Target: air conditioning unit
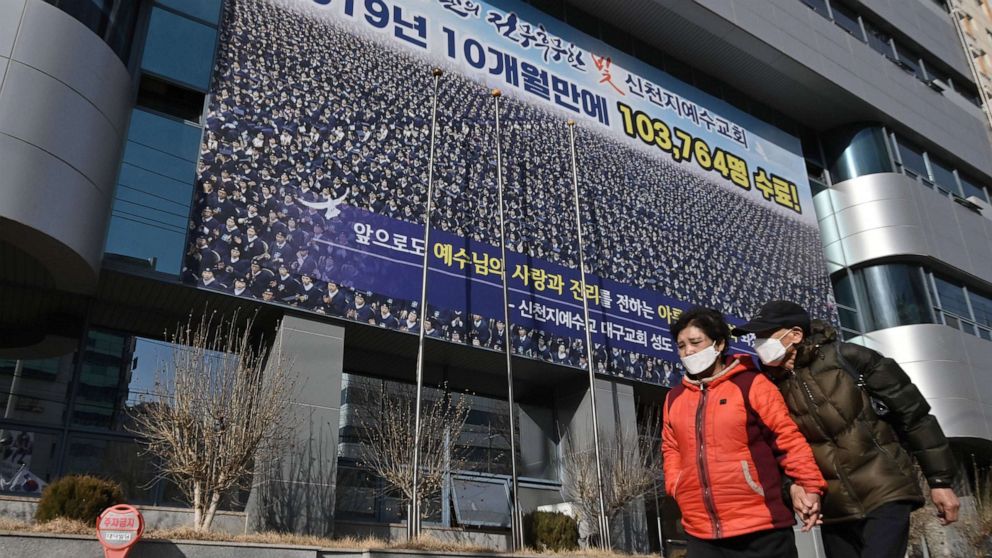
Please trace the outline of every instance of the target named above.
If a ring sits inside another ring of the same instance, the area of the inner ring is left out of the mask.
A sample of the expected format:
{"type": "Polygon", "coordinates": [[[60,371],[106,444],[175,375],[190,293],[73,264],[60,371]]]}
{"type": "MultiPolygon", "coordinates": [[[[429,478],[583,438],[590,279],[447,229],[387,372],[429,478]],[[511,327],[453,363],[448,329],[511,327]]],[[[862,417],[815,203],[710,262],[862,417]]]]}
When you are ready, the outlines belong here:
{"type": "Polygon", "coordinates": [[[959,203],[979,213],[992,221],[992,206],[986,201],[975,196],[970,196],[957,203],[959,203]]]}

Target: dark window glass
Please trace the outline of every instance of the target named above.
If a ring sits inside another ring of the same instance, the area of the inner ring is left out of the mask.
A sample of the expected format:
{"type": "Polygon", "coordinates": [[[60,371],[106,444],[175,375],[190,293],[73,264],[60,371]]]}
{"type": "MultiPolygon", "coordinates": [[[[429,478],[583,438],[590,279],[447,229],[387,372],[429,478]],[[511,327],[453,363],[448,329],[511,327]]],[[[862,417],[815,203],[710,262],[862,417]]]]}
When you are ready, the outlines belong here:
{"type": "Polygon", "coordinates": [[[175,10],[205,21],[214,24],[218,24],[222,4],[222,0],[155,0],[158,4],[169,7],[175,10]]]}
{"type": "Polygon", "coordinates": [[[134,0],[44,0],[57,7],[85,25],[93,32],[104,40],[125,64],[127,64],[138,14],[141,3],[134,0]]]}
{"type": "Polygon", "coordinates": [[[137,106],[166,114],[186,121],[199,122],[204,109],[204,94],[146,74],[141,79],[138,95],[137,106]]]}
{"type": "Polygon", "coordinates": [[[927,73],[930,78],[938,81],[946,88],[953,88],[953,83],[950,77],[944,71],[935,68],[933,64],[929,63],[927,65],[927,73]]]}
{"type": "Polygon", "coordinates": [[[460,524],[490,527],[502,527],[506,528],[510,526],[510,515],[509,492],[505,480],[485,480],[466,477],[454,477],[452,481],[453,501],[457,519],[460,524]]]}
{"type": "Polygon", "coordinates": [[[664,69],[665,58],[662,52],[655,47],[645,42],[635,39],[634,47],[635,51],[635,56],[642,61],[658,69],[664,69]]]}
{"type": "Polygon", "coordinates": [[[933,180],[938,187],[944,191],[960,195],[961,192],[957,185],[957,181],[951,168],[942,161],[932,157],[930,159],[933,180]]]}
{"type": "Polygon", "coordinates": [[[361,469],[339,465],[335,493],[335,513],[345,519],[358,519],[372,521],[376,521],[376,501],[379,490],[376,477],[369,472],[361,469]]]}
{"type": "Polygon", "coordinates": [[[56,469],[58,436],[53,434],[10,428],[0,427],[0,493],[27,496],[38,496],[47,484],[54,480],[56,469]]]}
{"type": "Polygon", "coordinates": [[[934,280],[939,300],[939,305],[942,310],[967,319],[971,319],[967,304],[966,296],[962,286],[958,283],[934,275],[934,280]]]}
{"type": "Polygon", "coordinates": [[[842,327],[852,331],[860,331],[860,323],[857,312],[855,310],[842,307],[838,307],[838,313],[842,327]]]}
{"type": "Polygon", "coordinates": [[[139,444],[132,440],[115,440],[92,437],[74,436],[69,440],[64,474],[91,474],[115,480],[121,484],[127,501],[131,503],[154,503],[154,482],[156,471],[151,459],[139,444]]]}
{"type": "Polygon", "coordinates": [[[833,2],[831,5],[835,23],[851,35],[861,40],[864,40],[857,13],[845,6],[837,2],[833,2]]]}
{"type": "Polygon", "coordinates": [[[64,422],[65,403],[73,373],[73,354],[62,357],[36,360],[0,360],[0,418],[43,424],[60,424],[64,422]]]}
{"type": "Polygon", "coordinates": [[[558,19],[563,19],[565,9],[563,0],[529,0],[528,3],[538,9],[558,19]]]}
{"type": "Polygon", "coordinates": [[[198,156],[201,128],[195,125],[141,110],[133,111],[113,207],[105,252],[154,261],[157,271],[178,274],[185,245],[193,188],[196,160],[198,156]]]}
{"type": "Polygon", "coordinates": [[[992,327],[992,298],[991,298],[972,292],[970,295],[970,300],[975,319],[978,324],[988,327],[992,327]]]}
{"type": "Polygon", "coordinates": [[[566,22],[573,27],[593,37],[600,38],[600,19],[580,9],[569,4],[566,4],[566,22]]]}
{"type": "Polygon", "coordinates": [[[893,48],[891,42],[891,38],[888,34],[866,21],[865,26],[868,43],[873,49],[880,53],[889,57],[893,57],[893,48]]]}
{"type": "Polygon", "coordinates": [[[885,142],[885,133],[881,127],[869,127],[844,130],[832,134],[824,138],[824,149],[828,160],[831,177],[835,183],[866,175],[885,172],[892,172],[893,168],[885,142]]]}
{"type": "Polygon", "coordinates": [[[185,84],[201,91],[207,91],[213,63],[213,55],[217,31],[213,28],[160,8],[154,8],[151,16],[141,65],[144,70],[165,78],[185,84]]]}
{"type": "Polygon", "coordinates": [[[82,358],[81,372],[72,415],[72,423],[76,425],[98,427],[116,430],[123,430],[123,407],[126,396],[126,385],[134,348],[133,338],[96,330],[91,330],[88,334],[82,358]]]}
{"type": "Polygon", "coordinates": [[[825,0],[802,0],[802,2],[824,17],[829,17],[829,12],[825,0]]]}
{"type": "Polygon", "coordinates": [[[987,190],[981,186],[978,182],[963,174],[959,174],[961,185],[963,189],[963,195],[966,197],[974,196],[984,201],[989,201],[987,190]]]}
{"type": "Polygon", "coordinates": [[[905,70],[913,74],[919,79],[923,79],[924,74],[920,62],[919,56],[905,47],[899,44],[896,44],[896,50],[900,64],[905,70]]]}
{"type": "Polygon", "coordinates": [[[665,60],[665,71],[674,77],[684,82],[691,83],[693,80],[693,68],[680,60],[668,56],[665,60]]]}
{"type": "Polygon", "coordinates": [[[870,330],[877,330],[904,325],[926,323],[932,323],[932,314],[928,304],[923,277],[918,267],[902,264],[888,264],[864,268],[858,272],[862,279],[859,288],[864,289],[868,315],[867,323],[870,330]]]}
{"type": "Polygon", "coordinates": [[[837,277],[833,284],[835,297],[838,304],[851,308],[857,308],[855,293],[850,275],[845,273],[837,277]]]}
{"type": "Polygon", "coordinates": [[[623,52],[629,53],[633,52],[632,36],[628,32],[624,30],[604,22],[601,22],[601,37],[604,42],[623,52]]]}
{"type": "MultiPolygon", "coordinates": [[[[122,335],[99,330],[89,330],[82,358],[82,368],[73,411],[73,424],[119,431],[129,431],[130,417],[143,406],[157,401],[155,386],[158,381],[169,382],[171,366],[178,346],[165,342],[122,335]]],[[[204,366],[215,366],[223,356],[216,353],[208,353],[204,366]]]]}
{"type": "Polygon", "coordinates": [[[925,161],[922,149],[906,141],[902,138],[898,138],[897,143],[898,149],[904,170],[907,170],[918,176],[929,178],[925,161]]]}

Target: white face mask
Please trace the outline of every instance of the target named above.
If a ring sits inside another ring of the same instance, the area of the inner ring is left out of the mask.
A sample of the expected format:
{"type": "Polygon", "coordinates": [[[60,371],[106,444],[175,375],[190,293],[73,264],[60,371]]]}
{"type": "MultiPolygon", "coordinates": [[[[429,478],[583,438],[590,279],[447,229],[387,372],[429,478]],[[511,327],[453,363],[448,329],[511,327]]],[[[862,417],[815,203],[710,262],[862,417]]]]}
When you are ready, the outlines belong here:
{"type": "Polygon", "coordinates": [[[755,339],[754,346],[755,350],[761,362],[767,365],[776,366],[780,364],[785,358],[788,347],[782,344],[779,338],[755,339]]]}
{"type": "Polygon", "coordinates": [[[715,348],[715,341],[712,345],[689,356],[681,357],[681,362],[689,374],[697,375],[711,367],[719,356],[719,354],[715,348]]]}

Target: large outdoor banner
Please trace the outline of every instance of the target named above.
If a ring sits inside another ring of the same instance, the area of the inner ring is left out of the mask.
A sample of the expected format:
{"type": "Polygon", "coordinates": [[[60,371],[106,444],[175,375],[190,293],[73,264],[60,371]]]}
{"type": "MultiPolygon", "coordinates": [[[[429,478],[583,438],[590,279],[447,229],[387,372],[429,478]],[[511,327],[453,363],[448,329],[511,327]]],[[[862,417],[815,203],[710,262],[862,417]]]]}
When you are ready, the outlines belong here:
{"type": "MultiPolygon", "coordinates": [[[[503,280],[509,281],[512,350],[520,355],[585,368],[583,295],[589,300],[596,370],[668,386],[678,379],[677,354],[668,330],[681,311],[695,304],[716,307],[737,323],[766,300],[785,297],[805,305],[815,317],[832,318],[830,294],[799,140],[516,1],[489,4],[469,0],[233,0],[227,3],[199,170],[199,193],[191,227],[185,278],[205,287],[406,331],[503,351],[503,280]],[[435,66],[441,68],[431,245],[423,243],[435,66]],[[588,289],[581,292],[567,119],[574,119],[588,289]],[[500,88],[507,255],[506,269],[501,268],[493,88],[500,88]],[[418,308],[424,250],[429,254],[428,308],[418,308]]],[[[751,350],[744,338],[735,346],[751,350]]]]}

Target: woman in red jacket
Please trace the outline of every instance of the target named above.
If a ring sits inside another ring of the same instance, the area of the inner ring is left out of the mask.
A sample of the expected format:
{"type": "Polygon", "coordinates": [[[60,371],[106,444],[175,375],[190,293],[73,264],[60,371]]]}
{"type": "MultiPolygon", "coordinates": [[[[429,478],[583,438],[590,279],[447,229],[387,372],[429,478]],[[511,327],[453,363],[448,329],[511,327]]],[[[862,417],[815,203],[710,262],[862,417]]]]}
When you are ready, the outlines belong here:
{"type": "Polygon", "coordinates": [[[662,438],[666,492],[676,500],[682,512],[684,528],[689,536],[688,558],[729,557],[795,557],[794,515],[782,496],[783,474],[795,480],[790,490],[797,510],[803,518],[805,531],[819,520],[819,497],[826,486],[810,448],[791,418],[779,390],[757,370],[749,355],[727,353],[731,330],[718,311],[699,307],[681,315],[670,331],[677,343],[680,358],[687,371],[682,383],[671,390],[666,399],[662,438]]]}

